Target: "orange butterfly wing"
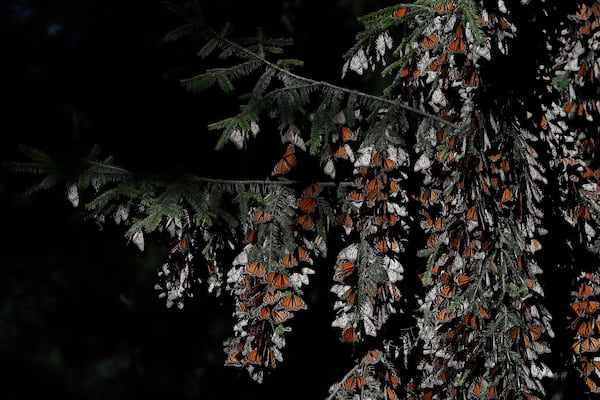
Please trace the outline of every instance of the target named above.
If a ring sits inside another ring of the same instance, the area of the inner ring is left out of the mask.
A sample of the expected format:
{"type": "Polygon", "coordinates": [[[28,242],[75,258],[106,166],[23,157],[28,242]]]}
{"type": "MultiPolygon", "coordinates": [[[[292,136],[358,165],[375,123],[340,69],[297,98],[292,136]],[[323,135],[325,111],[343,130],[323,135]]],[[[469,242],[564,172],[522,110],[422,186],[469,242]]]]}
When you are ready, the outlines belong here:
{"type": "Polygon", "coordinates": [[[272,171],[272,175],[282,175],[286,174],[296,165],[297,161],[295,154],[295,149],[293,144],[289,144],[282,158],[277,163],[272,171]]]}
{"type": "Polygon", "coordinates": [[[408,11],[408,8],[406,7],[404,7],[397,10],[393,13],[393,17],[396,18],[401,18],[405,16],[408,11]]]}

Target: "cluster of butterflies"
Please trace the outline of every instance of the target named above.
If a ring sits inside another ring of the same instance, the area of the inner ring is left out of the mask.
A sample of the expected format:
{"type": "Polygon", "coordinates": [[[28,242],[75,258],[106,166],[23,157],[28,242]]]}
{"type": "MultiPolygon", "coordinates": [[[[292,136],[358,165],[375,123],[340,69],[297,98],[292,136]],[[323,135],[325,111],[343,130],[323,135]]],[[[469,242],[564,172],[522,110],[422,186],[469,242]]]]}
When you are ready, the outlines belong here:
{"type": "Polygon", "coordinates": [[[572,345],[573,357],[576,367],[579,371],[589,391],[593,393],[600,393],[600,356],[598,356],[600,349],[600,302],[598,298],[600,294],[600,278],[596,273],[582,272],[577,281],[579,285],[576,290],[571,293],[572,299],[571,307],[576,316],[571,323],[571,328],[575,333],[575,339],[572,345]]]}
{"type": "MultiPolygon", "coordinates": [[[[317,184],[310,184],[302,190],[301,196],[296,199],[289,193],[290,201],[289,207],[296,213],[297,217],[289,216],[281,218],[273,214],[281,211],[256,208],[250,210],[243,240],[244,248],[233,261],[233,268],[229,270],[227,277],[228,289],[235,301],[234,316],[237,322],[234,328],[234,336],[225,341],[224,348],[227,355],[226,365],[246,368],[254,380],[261,381],[266,368],[274,368],[283,358],[282,349],[285,345],[284,334],[292,329],[286,324],[298,311],[306,309],[307,305],[301,295],[301,288],[309,283],[308,276],[313,274],[313,257],[326,255],[326,247],[319,235],[314,232],[314,222],[307,228],[304,218],[311,217],[318,209],[317,200],[322,188],[317,184]],[[279,248],[274,243],[273,235],[285,235],[283,227],[274,228],[275,224],[288,223],[288,228],[294,231],[294,249],[279,248]],[[312,234],[307,236],[302,233],[312,234]]],[[[281,198],[285,194],[279,193],[270,193],[275,197],[281,198]]]]}
{"type": "MultiPolygon", "coordinates": [[[[558,76],[568,76],[569,85],[562,100],[546,107],[540,126],[548,136],[553,153],[557,154],[555,166],[559,172],[558,187],[562,190],[563,219],[579,231],[580,240],[591,246],[597,238],[598,228],[595,213],[599,193],[600,171],[589,166],[598,164],[598,127],[597,122],[600,117],[600,105],[597,88],[600,77],[600,63],[595,52],[600,46],[600,1],[590,5],[579,5],[575,13],[570,16],[571,28],[562,32],[561,44],[551,72],[558,76]]],[[[593,393],[600,393],[600,331],[598,295],[600,291],[600,280],[595,273],[583,272],[577,281],[578,287],[572,294],[573,300],[571,304],[575,316],[570,326],[576,336],[572,345],[573,360],[588,390],[593,393]]]]}
{"type": "Polygon", "coordinates": [[[416,198],[420,203],[421,227],[427,234],[428,268],[421,276],[429,291],[421,307],[424,317],[419,321],[420,335],[424,342],[424,353],[432,355],[424,358],[418,366],[424,373],[419,386],[423,389],[430,388],[431,394],[453,392],[476,398],[500,398],[504,395],[519,393],[533,399],[543,393],[542,379],[551,375],[550,370],[537,359],[550,349],[540,338],[553,335],[549,324],[550,316],[546,309],[527,299],[533,294],[541,295],[541,287],[534,275],[541,272],[530,256],[542,247],[537,237],[544,232],[538,228],[540,216],[538,204],[542,194],[536,182],[544,182],[543,169],[535,159],[537,155],[529,142],[536,139],[531,135],[524,135],[515,147],[503,149],[503,144],[495,140],[502,127],[493,117],[482,126],[475,122],[472,100],[480,85],[479,66],[482,59],[491,59],[491,44],[495,43],[501,52],[506,52],[507,39],[513,38],[516,29],[502,14],[503,10],[483,11],[478,17],[485,39],[477,45],[460,9],[449,2],[445,13],[440,12],[435,23],[424,30],[420,46],[421,52],[400,73],[416,91],[428,91],[432,110],[444,117],[459,124],[466,123],[479,129],[448,132],[424,120],[419,131],[421,143],[433,143],[431,151],[425,148],[414,169],[423,173],[426,184],[416,198]],[[519,351],[533,366],[523,374],[517,371],[501,376],[497,354],[502,352],[500,343],[490,342],[483,332],[496,321],[495,294],[502,292],[500,276],[511,276],[511,280],[527,283],[526,295],[520,297],[521,303],[511,305],[515,317],[523,313],[530,315],[522,324],[506,327],[505,335],[511,339],[502,342],[507,351],[519,351]],[[500,230],[514,229],[520,244],[516,249],[497,249],[500,230]],[[531,160],[530,179],[525,184],[515,174],[515,158],[531,160]],[[483,368],[481,356],[492,357],[485,369],[491,372],[489,376],[472,376],[464,383],[465,369],[483,368]],[[484,146],[480,151],[467,150],[476,136],[484,146]],[[517,387],[513,384],[523,375],[527,376],[527,384],[517,387]],[[476,293],[481,302],[474,304],[468,299],[476,293]],[[514,261],[505,260],[506,254],[514,254],[514,261]],[[435,83],[438,89],[428,90],[435,83]],[[460,99],[450,103],[447,98],[460,99]]]}
{"type": "Polygon", "coordinates": [[[541,379],[551,375],[550,369],[537,361],[539,355],[550,350],[542,339],[543,335],[552,336],[549,312],[534,301],[544,294],[535,276],[541,270],[530,256],[542,247],[537,238],[541,233],[537,203],[542,196],[534,181],[544,179],[541,175],[535,179],[519,180],[514,172],[517,168],[515,159],[531,157],[531,168],[537,168],[535,152],[523,137],[521,153],[514,157],[518,147],[505,148],[502,142],[491,142],[486,151],[462,153],[456,144],[463,141],[453,133],[447,134],[430,126],[429,135],[446,153],[459,151],[454,157],[437,157],[422,171],[429,182],[414,199],[420,202],[421,228],[428,234],[427,247],[430,256],[427,269],[421,276],[423,283],[430,288],[422,305],[424,316],[420,322],[420,334],[425,342],[424,352],[433,356],[423,359],[419,366],[424,376],[421,386],[442,392],[454,390],[472,396],[499,398],[518,389],[506,386],[500,381],[513,382],[508,378],[473,378],[469,385],[462,384],[465,368],[481,368],[478,352],[484,352],[487,358],[488,368],[499,374],[497,353],[502,353],[500,342],[490,342],[484,331],[497,322],[498,293],[502,292],[502,278],[516,282],[525,282],[527,291],[509,306],[515,316],[522,314],[530,316],[518,325],[507,325],[505,335],[512,340],[501,341],[506,350],[522,353],[523,358],[531,362],[532,368],[527,371],[531,393],[542,393],[541,379]],[[511,248],[497,245],[501,242],[499,235],[507,235],[507,231],[513,231],[520,245],[511,248]],[[431,169],[440,164],[444,173],[431,174],[431,169]],[[476,295],[479,301],[476,305],[469,299],[476,295]],[[465,171],[455,175],[454,170],[465,171]]]}
{"type": "Polygon", "coordinates": [[[566,221],[580,230],[582,239],[590,243],[596,239],[596,225],[592,214],[595,207],[590,205],[597,201],[599,176],[590,166],[598,166],[598,135],[600,131],[597,122],[600,117],[600,101],[597,88],[600,77],[600,63],[595,52],[600,46],[600,3],[596,2],[591,5],[580,5],[574,15],[570,16],[571,27],[561,32],[560,43],[553,67],[547,74],[567,78],[568,86],[563,92],[562,98],[544,107],[544,113],[540,126],[547,136],[556,160],[554,167],[558,170],[558,184],[563,196],[563,215],[566,221]]]}
{"type": "Polygon", "coordinates": [[[401,385],[401,380],[392,363],[388,361],[386,355],[382,350],[376,349],[370,349],[362,358],[353,369],[340,383],[333,386],[330,390],[337,391],[340,389],[345,393],[351,396],[369,396],[370,391],[377,394],[384,393],[386,400],[400,400],[397,392],[401,385]]]}
{"type": "Polygon", "coordinates": [[[166,301],[166,306],[169,308],[175,305],[180,309],[184,307],[184,298],[193,296],[192,286],[200,282],[197,272],[194,265],[194,251],[195,241],[193,232],[190,228],[189,218],[183,218],[170,217],[160,227],[167,232],[169,240],[169,253],[165,261],[157,271],[158,281],[154,288],[159,291],[159,298],[164,298],[166,301]]]}
{"type": "MultiPolygon", "coordinates": [[[[551,122],[548,128],[554,132],[566,133],[566,124],[560,124],[561,120],[570,120],[587,121],[590,128],[597,132],[598,128],[594,122],[600,112],[600,104],[597,98],[597,82],[600,77],[600,63],[595,55],[597,49],[600,44],[598,33],[600,25],[600,3],[596,2],[591,6],[581,5],[574,15],[570,16],[572,28],[563,30],[560,40],[560,47],[551,72],[558,76],[568,77],[569,86],[563,103],[549,108],[544,117],[542,127],[546,128],[547,120],[551,122]]],[[[574,143],[586,152],[588,156],[594,156],[595,144],[588,142],[583,144],[576,134],[574,143]]],[[[585,139],[590,140],[589,135],[585,139]]]]}
{"type": "Polygon", "coordinates": [[[293,252],[284,254],[275,265],[269,265],[263,261],[249,261],[244,252],[235,261],[235,267],[228,272],[228,282],[232,285],[231,292],[235,300],[234,316],[238,322],[234,328],[236,335],[225,342],[225,351],[227,355],[226,365],[247,368],[253,378],[259,381],[262,379],[262,367],[275,367],[276,363],[283,360],[281,349],[286,344],[282,334],[287,330],[276,328],[293,317],[295,312],[307,308],[306,303],[299,294],[298,290],[302,280],[294,270],[313,263],[308,252],[302,247],[298,246],[293,252]]]}
{"type": "Polygon", "coordinates": [[[334,305],[336,317],[331,326],[341,328],[341,341],[351,343],[358,342],[366,335],[375,336],[391,314],[396,312],[395,303],[401,298],[397,284],[403,277],[404,270],[399,258],[404,249],[401,238],[406,238],[408,230],[406,205],[408,198],[400,183],[408,176],[401,170],[409,164],[409,157],[401,147],[391,145],[384,148],[364,144],[359,148],[353,147],[358,133],[345,126],[341,126],[330,147],[333,160],[337,162],[351,162],[355,178],[336,219],[345,232],[349,244],[338,253],[333,275],[334,285],[331,290],[339,297],[334,305]]]}
{"type": "Polygon", "coordinates": [[[569,32],[562,40],[564,46],[558,59],[555,67],[560,67],[571,76],[568,94],[568,100],[564,105],[563,109],[569,119],[578,118],[593,122],[600,111],[600,104],[597,100],[597,82],[600,77],[600,63],[594,55],[600,40],[596,36],[600,26],[600,4],[596,3],[590,7],[583,4],[571,18],[573,22],[573,32],[569,32]]]}

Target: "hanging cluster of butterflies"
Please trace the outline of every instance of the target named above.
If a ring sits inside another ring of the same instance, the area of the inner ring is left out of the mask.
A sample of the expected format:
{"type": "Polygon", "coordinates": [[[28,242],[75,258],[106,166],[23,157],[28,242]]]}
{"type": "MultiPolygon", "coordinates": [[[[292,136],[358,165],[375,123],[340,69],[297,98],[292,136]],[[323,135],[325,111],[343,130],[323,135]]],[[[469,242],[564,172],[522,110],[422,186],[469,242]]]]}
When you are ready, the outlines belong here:
{"type": "Polygon", "coordinates": [[[200,282],[194,263],[195,238],[187,213],[184,213],[183,218],[169,217],[161,227],[168,234],[169,242],[169,252],[165,261],[158,269],[158,281],[154,288],[159,291],[159,298],[164,298],[166,302],[166,306],[170,308],[175,305],[180,309],[184,307],[185,298],[194,296],[192,288],[200,282]]]}
{"type": "MultiPolygon", "coordinates": [[[[577,231],[579,241],[595,252],[598,247],[598,223],[600,215],[598,208],[600,173],[598,169],[598,158],[600,107],[598,84],[600,77],[600,63],[596,53],[600,46],[600,1],[590,5],[578,4],[574,14],[569,16],[570,24],[559,36],[556,55],[550,73],[555,78],[546,80],[559,91],[559,99],[543,107],[544,113],[539,124],[551,148],[554,160],[550,165],[556,170],[561,198],[560,207],[564,220],[577,231]]],[[[570,325],[574,335],[572,350],[574,366],[579,370],[588,392],[600,393],[600,331],[598,327],[598,301],[599,279],[596,273],[582,272],[575,282],[571,306],[574,312],[574,318],[570,325]]]]}
{"type": "Polygon", "coordinates": [[[600,278],[596,273],[582,272],[577,281],[578,285],[577,289],[571,293],[572,300],[571,307],[574,313],[574,317],[570,325],[575,333],[575,339],[572,344],[573,360],[576,367],[580,373],[589,391],[593,393],[600,393],[600,278]]]}
{"type": "MultiPolygon", "coordinates": [[[[552,336],[549,313],[539,302],[543,294],[536,277],[541,271],[531,256],[542,247],[538,238],[544,231],[538,227],[542,215],[538,205],[542,198],[539,183],[545,183],[544,168],[536,161],[535,136],[519,127],[517,122],[500,122],[496,115],[481,124],[472,101],[482,83],[480,63],[491,58],[495,45],[501,54],[508,52],[508,40],[515,35],[516,27],[508,21],[503,3],[479,12],[477,28],[467,20],[458,2],[446,2],[432,9],[434,17],[420,32],[418,47],[408,43],[406,53],[418,48],[398,74],[402,87],[398,92],[401,99],[415,99],[418,106],[429,105],[426,110],[465,127],[454,131],[425,119],[417,131],[419,156],[414,165],[414,171],[423,173],[423,188],[412,198],[420,202],[421,228],[429,235],[424,253],[428,255],[428,266],[421,279],[429,289],[421,307],[419,326],[424,355],[418,367],[424,372],[418,385],[422,395],[428,392],[430,397],[452,393],[461,396],[500,398],[526,395],[536,398],[544,393],[542,379],[551,376],[550,370],[537,358],[550,350],[542,338],[552,336]],[[530,366],[526,368],[504,356],[508,352],[519,352],[530,366]],[[504,279],[518,283],[522,291],[508,294],[502,287],[504,279]],[[522,159],[532,163],[526,179],[514,173],[523,169],[522,159]],[[490,339],[487,332],[494,328],[503,333],[504,339],[490,339]],[[506,244],[500,237],[512,236],[514,243],[506,244]]],[[[409,6],[396,9],[391,18],[401,19],[412,12],[409,6]]]]}
{"type": "MultiPolygon", "coordinates": [[[[430,10],[429,14],[433,13],[434,18],[421,18],[419,23],[424,25],[416,27],[415,32],[419,32],[419,36],[409,38],[401,43],[399,47],[402,54],[410,54],[410,57],[397,73],[396,80],[402,88],[397,91],[407,100],[413,100],[419,107],[449,119],[467,122],[473,108],[472,97],[474,92],[482,83],[480,75],[480,64],[482,59],[489,61],[496,46],[502,54],[508,51],[508,39],[514,37],[516,29],[500,11],[487,11],[483,6],[476,22],[467,20],[458,2],[448,1],[430,10]],[[450,104],[459,98],[457,109],[450,104]],[[415,91],[419,92],[420,96],[414,97],[415,91]],[[407,87],[413,88],[407,91],[407,87]]],[[[410,15],[412,19],[415,13],[427,12],[419,8],[406,6],[395,10],[392,17],[402,22],[410,15]]]]}
{"type": "Polygon", "coordinates": [[[353,168],[354,180],[340,207],[336,220],[343,230],[348,244],[338,254],[333,274],[334,284],[331,291],[339,297],[334,306],[336,317],[331,326],[341,328],[341,341],[351,343],[361,341],[365,335],[375,336],[390,316],[396,312],[395,304],[400,298],[400,291],[396,283],[403,278],[404,269],[400,261],[400,255],[404,250],[402,241],[406,240],[408,233],[408,213],[406,207],[408,198],[401,185],[407,174],[402,171],[409,163],[409,157],[401,147],[390,145],[384,148],[364,142],[360,148],[353,147],[357,134],[346,126],[340,126],[338,135],[333,136],[332,155],[336,160],[348,160],[353,168]]]}
{"type": "Polygon", "coordinates": [[[352,399],[361,397],[366,398],[381,398],[382,392],[387,400],[399,400],[400,398],[397,393],[401,386],[401,380],[392,362],[388,359],[389,355],[386,351],[375,349],[371,349],[362,357],[340,383],[335,384],[331,387],[330,392],[337,392],[344,398],[352,399]]]}
{"type": "Polygon", "coordinates": [[[593,215],[598,196],[598,184],[600,180],[600,171],[598,171],[598,151],[600,128],[598,124],[600,117],[600,101],[598,87],[600,76],[600,62],[597,56],[597,50],[600,46],[600,3],[596,2],[592,6],[581,5],[571,17],[571,29],[565,29],[559,39],[558,55],[551,71],[555,76],[563,79],[569,84],[562,90],[560,99],[545,107],[545,113],[540,124],[546,134],[551,145],[555,161],[553,167],[557,169],[562,196],[563,216],[569,224],[578,228],[580,232],[580,239],[589,244],[596,240],[597,225],[594,221],[593,215]]]}
{"type": "Polygon", "coordinates": [[[317,197],[321,190],[318,184],[311,184],[302,191],[302,197],[298,200],[289,189],[281,187],[265,196],[266,204],[260,207],[256,206],[250,210],[245,227],[244,248],[233,261],[233,267],[227,273],[227,288],[234,300],[236,323],[234,327],[234,336],[226,340],[224,345],[227,356],[226,365],[246,368],[253,379],[259,382],[263,379],[265,369],[274,368],[278,362],[283,361],[282,349],[285,345],[285,333],[291,330],[288,321],[300,310],[306,309],[307,305],[302,296],[302,287],[309,283],[309,276],[315,272],[312,268],[314,256],[325,256],[326,250],[321,237],[314,233],[314,221],[309,229],[304,226],[303,217],[310,216],[317,211],[317,197]],[[312,236],[304,235],[306,229],[312,236]]]}

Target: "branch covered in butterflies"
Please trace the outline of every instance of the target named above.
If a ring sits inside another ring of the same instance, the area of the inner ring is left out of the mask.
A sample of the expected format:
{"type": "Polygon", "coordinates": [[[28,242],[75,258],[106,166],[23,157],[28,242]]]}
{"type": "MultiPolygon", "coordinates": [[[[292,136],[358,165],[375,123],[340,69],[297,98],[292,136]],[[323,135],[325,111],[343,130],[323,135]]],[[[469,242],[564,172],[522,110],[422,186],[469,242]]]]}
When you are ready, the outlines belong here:
{"type": "Polygon", "coordinates": [[[231,40],[219,33],[207,27],[207,32],[217,39],[242,52],[273,69],[290,77],[306,83],[311,86],[318,86],[345,93],[354,96],[371,100],[398,107],[414,114],[434,120],[450,127],[458,129],[459,126],[443,118],[405,104],[400,103],[396,100],[370,94],[336,85],[329,82],[316,80],[296,74],[266,59],[262,56],[243,46],[231,40]]]}
{"type": "MultiPolygon", "coordinates": [[[[357,364],[351,369],[348,372],[341,380],[340,382],[344,382],[345,381],[359,368],[360,364],[361,363],[357,364]]],[[[327,400],[333,400],[341,388],[341,385],[337,385],[335,388],[326,399],[327,400]]]]}

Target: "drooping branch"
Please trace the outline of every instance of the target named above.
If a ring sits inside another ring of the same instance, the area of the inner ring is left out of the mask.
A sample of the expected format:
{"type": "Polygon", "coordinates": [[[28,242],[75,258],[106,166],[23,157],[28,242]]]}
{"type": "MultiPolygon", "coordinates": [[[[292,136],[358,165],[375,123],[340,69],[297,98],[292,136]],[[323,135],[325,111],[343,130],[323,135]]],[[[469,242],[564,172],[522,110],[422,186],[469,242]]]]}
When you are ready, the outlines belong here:
{"type": "Polygon", "coordinates": [[[399,102],[396,100],[370,94],[340,86],[325,81],[321,81],[299,75],[279,66],[253,51],[233,41],[212,29],[206,31],[216,39],[223,42],[241,52],[271,68],[294,79],[305,83],[310,86],[316,86],[344,93],[353,96],[366,99],[384,104],[395,106],[417,115],[431,119],[453,128],[459,128],[459,126],[441,117],[428,113],[424,111],[399,102]]]}

